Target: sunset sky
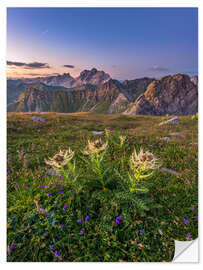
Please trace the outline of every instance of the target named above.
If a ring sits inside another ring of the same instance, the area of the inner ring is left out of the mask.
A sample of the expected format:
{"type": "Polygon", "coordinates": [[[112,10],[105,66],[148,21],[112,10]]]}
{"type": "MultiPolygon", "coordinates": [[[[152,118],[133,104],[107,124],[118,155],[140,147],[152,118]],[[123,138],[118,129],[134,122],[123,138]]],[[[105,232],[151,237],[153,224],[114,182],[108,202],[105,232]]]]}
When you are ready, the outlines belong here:
{"type": "Polygon", "coordinates": [[[133,79],[145,76],[152,77],[157,77],[169,74],[180,73],[184,73],[190,75],[196,75],[198,71],[198,12],[197,8],[8,8],[7,13],[7,77],[31,77],[42,76],[68,72],[73,76],[78,76],[81,71],[85,69],[90,69],[94,67],[110,74],[112,78],[121,80],[126,79],[133,79]]]}

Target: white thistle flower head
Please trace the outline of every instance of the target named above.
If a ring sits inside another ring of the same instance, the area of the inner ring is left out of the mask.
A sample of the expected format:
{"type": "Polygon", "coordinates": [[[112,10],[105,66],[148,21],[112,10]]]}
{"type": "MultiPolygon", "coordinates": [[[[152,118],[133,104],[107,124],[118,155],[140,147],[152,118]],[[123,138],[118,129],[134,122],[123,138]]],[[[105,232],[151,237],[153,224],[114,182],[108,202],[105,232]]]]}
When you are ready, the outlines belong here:
{"type": "Polygon", "coordinates": [[[108,144],[109,143],[102,143],[102,141],[103,140],[99,139],[97,140],[96,140],[92,142],[88,140],[88,144],[85,149],[84,152],[84,154],[88,155],[91,154],[99,152],[105,150],[108,144]]]}
{"type": "Polygon", "coordinates": [[[45,163],[51,166],[56,168],[60,168],[64,166],[73,158],[74,154],[74,153],[70,148],[67,150],[61,151],[53,156],[53,158],[49,158],[49,160],[45,160],[45,163]]]}
{"type": "Polygon", "coordinates": [[[159,166],[157,162],[158,159],[150,152],[146,151],[145,153],[141,147],[139,154],[138,154],[135,149],[131,156],[130,161],[130,162],[131,169],[137,169],[139,168],[144,170],[151,169],[157,169],[159,166]]]}

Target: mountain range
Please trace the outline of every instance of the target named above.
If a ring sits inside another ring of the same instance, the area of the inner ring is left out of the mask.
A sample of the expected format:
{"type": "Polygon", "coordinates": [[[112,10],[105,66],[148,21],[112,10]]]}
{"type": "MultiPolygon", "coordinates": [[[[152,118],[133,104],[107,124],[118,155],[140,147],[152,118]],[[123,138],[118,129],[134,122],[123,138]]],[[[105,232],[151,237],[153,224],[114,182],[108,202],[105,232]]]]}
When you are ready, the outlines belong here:
{"type": "Polygon", "coordinates": [[[108,73],[94,69],[82,71],[78,77],[74,78],[68,73],[62,75],[14,80],[7,80],[7,100],[8,104],[7,108],[8,112],[47,112],[51,111],[60,112],[84,112],[107,113],[141,114],[160,115],[170,114],[171,115],[184,115],[197,113],[198,108],[198,80],[197,76],[192,77],[182,74],[178,74],[171,76],[167,76],[160,78],[147,78],[147,77],[131,80],[126,80],[122,82],[112,79],[108,73]]]}

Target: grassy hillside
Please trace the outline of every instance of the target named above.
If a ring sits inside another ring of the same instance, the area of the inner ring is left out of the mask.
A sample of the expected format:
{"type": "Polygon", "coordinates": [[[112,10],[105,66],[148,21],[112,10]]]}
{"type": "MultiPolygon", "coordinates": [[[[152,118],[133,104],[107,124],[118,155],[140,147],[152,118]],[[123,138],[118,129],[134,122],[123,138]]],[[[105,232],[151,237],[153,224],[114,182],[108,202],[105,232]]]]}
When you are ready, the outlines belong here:
{"type": "Polygon", "coordinates": [[[37,113],[8,113],[7,126],[8,130],[7,145],[8,171],[7,181],[8,197],[8,261],[132,261],[136,262],[165,261],[172,261],[174,254],[174,240],[187,241],[198,237],[198,144],[198,120],[196,116],[189,116],[179,117],[179,124],[159,126],[159,123],[170,118],[164,117],[111,115],[80,113],[72,113],[68,114],[56,113],[41,114],[37,113]],[[152,153],[156,156],[161,167],[154,170],[152,175],[141,180],[140,193],[131,199],[134,193],[128,192],[130,166],[129,159],[135,148],[138,153],[141,148],[152,153]],[[76,161],[76,168],[68,167],[67,171],[62,171],[57,175],[51,175],[47,173],[49,167],[44,160],[52,157],[61,150],[70,148],[76,153],[70,162],[76,161]],[[91,164],[96,164],[81,152],[87,146],[87,140],[93,141],[99,138],[108,143],[107,149],[98,156],[104,158],[97,165],[105,169],[103,181],[107,181],[101,185],[99,169],[91,164]],[[32,116],[36,115],[44,118],[47,122],[33,122],[32,116]],[[92,131],[104,131],[106,127],[111,134],[92,135],[92,131]],[[172,169],[180,174],[176,175],[163,171],[162,168],[172,169]],[[36,207],[36,200],[42,209],[46,210],[48,214],[40,213],[36,207]],[[120,144],[119,135],[126,136],[124,144],[120,144]],[[159,140],[164,137],[169,137],[170,141],[159,140]],[[136,208],[132,201],[137,197],[136,208]],[[176,132],[180,135],[169,135],[176,132]],[[99,172],[94,172],[95,167],[99,172]]]}

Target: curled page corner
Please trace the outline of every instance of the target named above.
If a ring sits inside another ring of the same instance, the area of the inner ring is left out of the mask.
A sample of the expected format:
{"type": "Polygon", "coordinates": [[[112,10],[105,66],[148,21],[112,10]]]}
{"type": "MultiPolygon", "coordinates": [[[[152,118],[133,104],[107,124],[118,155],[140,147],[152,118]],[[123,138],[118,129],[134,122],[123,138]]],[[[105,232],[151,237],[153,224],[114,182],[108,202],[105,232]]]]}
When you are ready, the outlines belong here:
{"type": "Polygon", "coordinates": [[[181,262],[185,262],[198,263],[198,237],[197,239],[190,241],[180,241],[174,240],[175,242],[175,252],[174,257],[172,261],[173,262],[177,263],[181,262]]]}

